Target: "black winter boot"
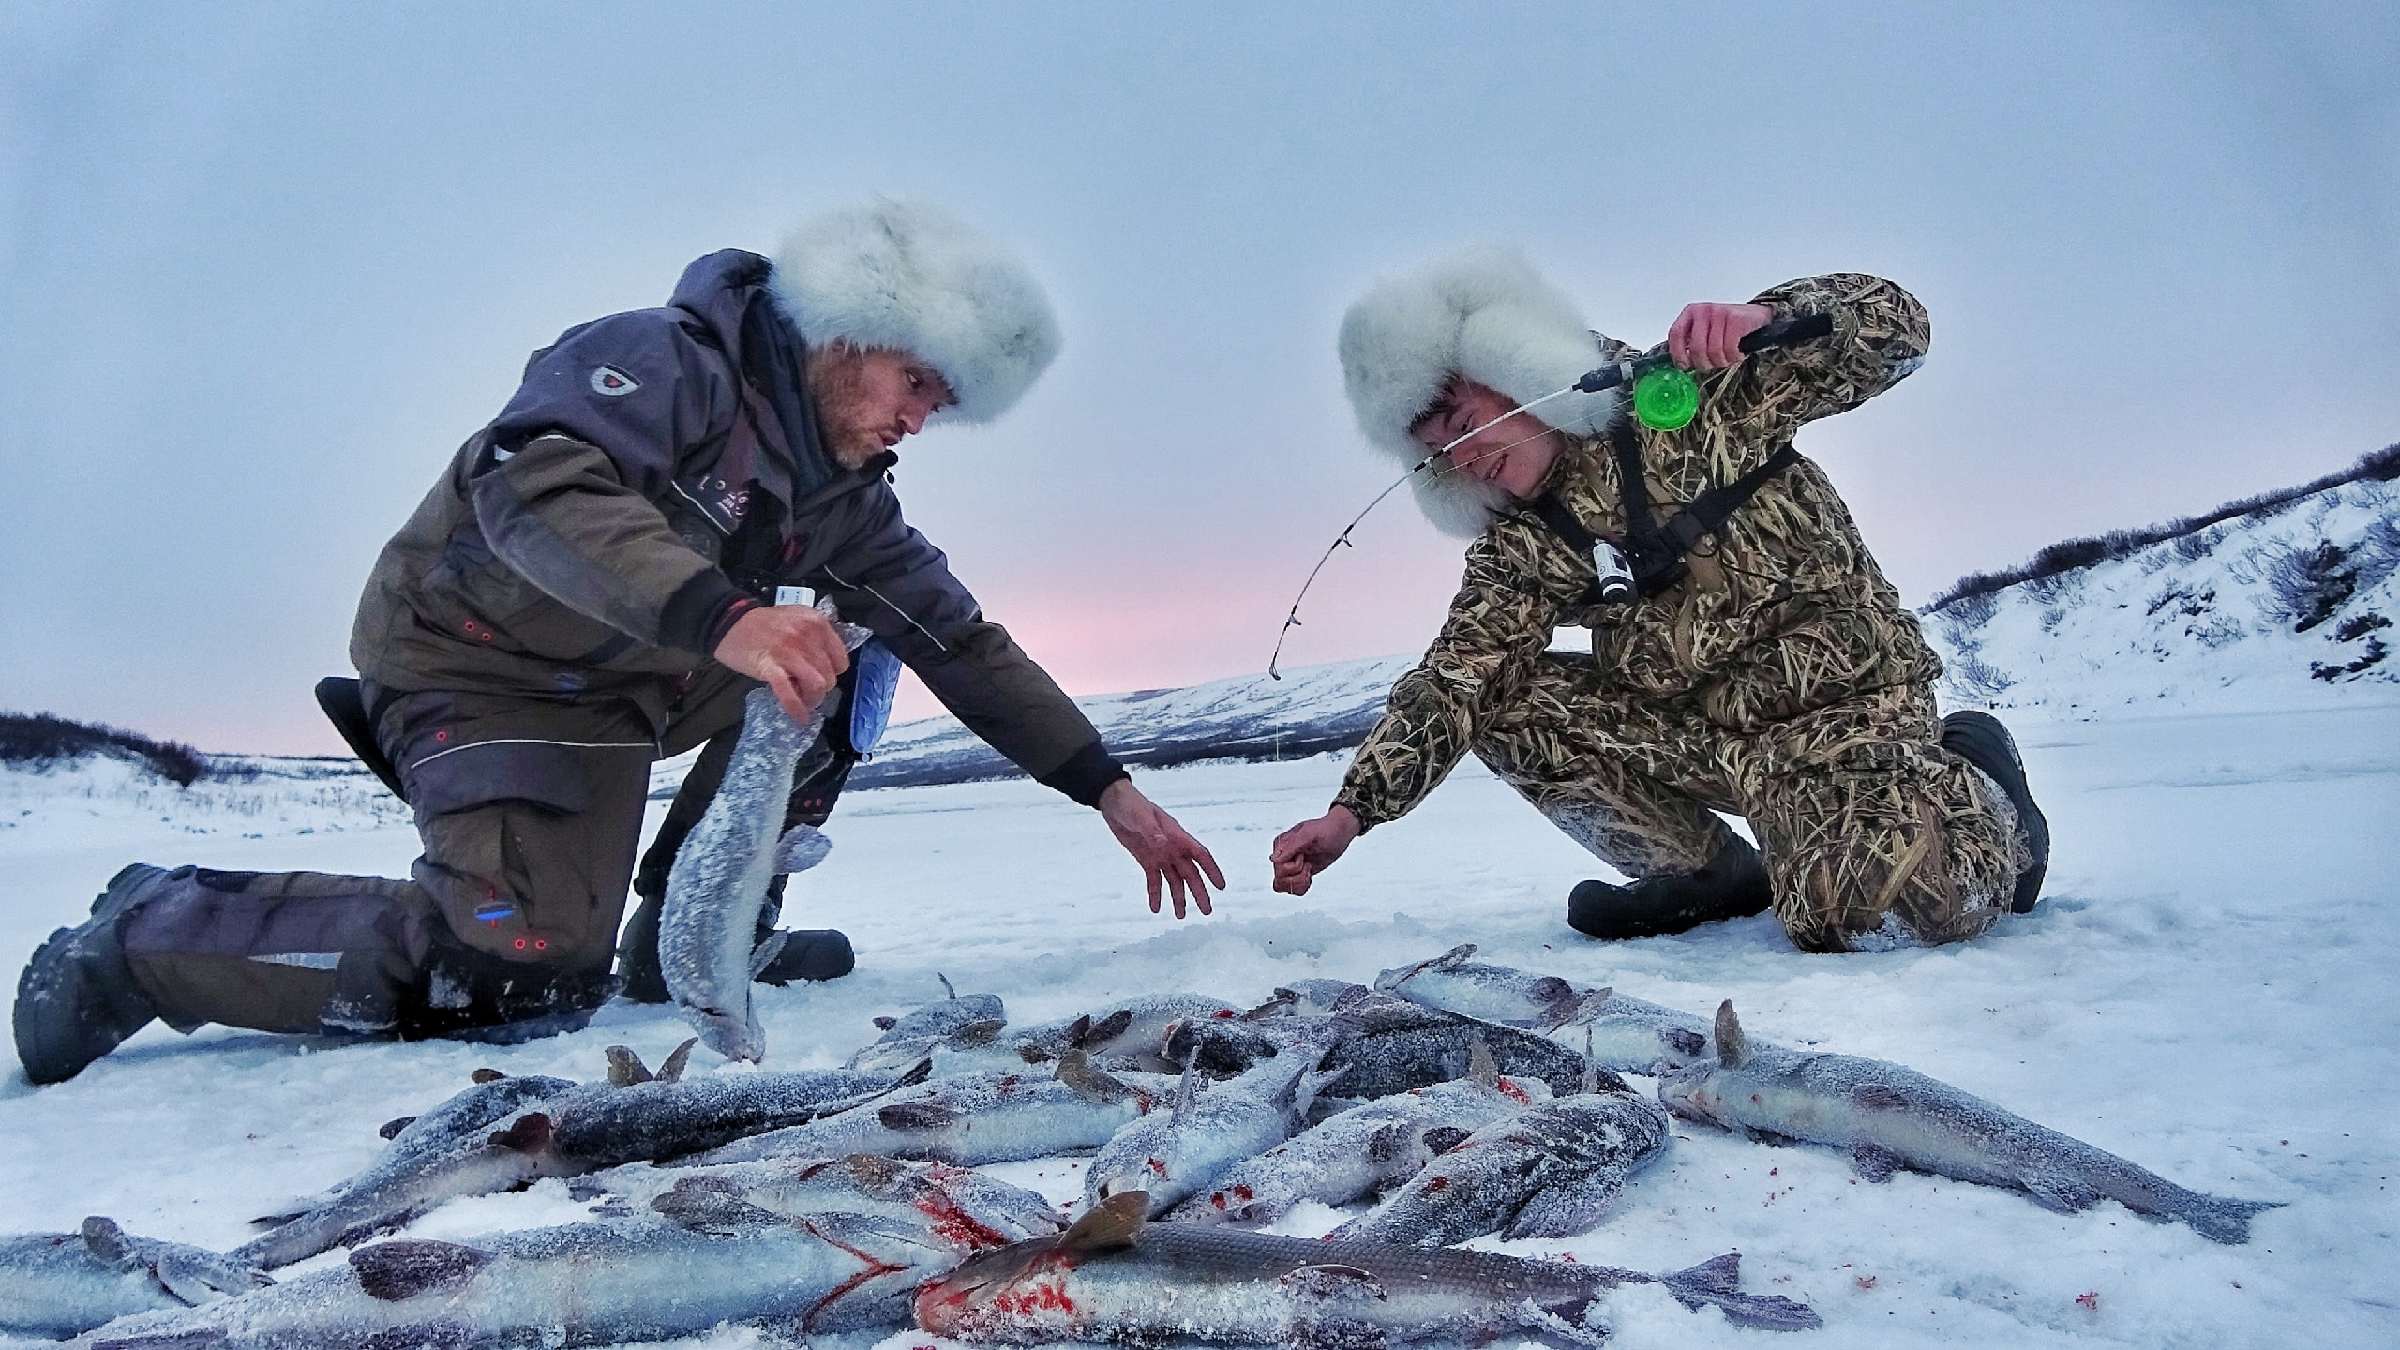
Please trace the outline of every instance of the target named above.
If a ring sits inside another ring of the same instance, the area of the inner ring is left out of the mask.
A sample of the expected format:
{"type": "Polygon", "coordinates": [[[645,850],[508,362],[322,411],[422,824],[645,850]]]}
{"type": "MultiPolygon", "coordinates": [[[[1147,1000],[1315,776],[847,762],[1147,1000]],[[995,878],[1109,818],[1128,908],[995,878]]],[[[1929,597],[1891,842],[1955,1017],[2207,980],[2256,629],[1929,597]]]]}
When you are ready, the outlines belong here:
{"type": "Polygon", "coordinates": [[[669,1002],[670,993],[663,979],[658,956],[658,936],[663,897],[644,895],[640,900],[620,936],[617,971],[620,983],[619,994],[629,1001],[648,1004],[669,1002]]]}
{"type": "Polygon", "coordinates": [[[836,930],[785,930],[782,949],[755,975],[758,982],[782,987],[794,979],[816,981],[832,980],[850,974],[855,964],[853,951],[847,936],[836,930]]]}
{"type": "Polygon", "coordinates": [[[1623,886],[1590,879],[1575,886],[1569,896],[1568,923],[1576,930],[1594,938],[1623,939],[1679,933],[1705,923],[1758,914],[1769,907],[1771,895],[1767,874],[1757,851],[1742,838],[1732,835],[1707,864],[1691,874],[1652,877],[1623,886]]]}
{"type": "Polygon", "coordinates": [[[1998,785],[2015,810],[2019,833],[2029,856],[2029,865],[2019,873],[2012,905],[2013,912],[2023,914],[2035,909],[2046,872],[2050,841],[2046,818],[2031,796],[2024,767],[2015,742],[2002,723],[1986,711],[1966,710],[1948,714],[1943,720],[1941,746],[1984,773],[1998,785]]]}
{"type": "MultiPolygon", "coordinates": [[[[836,930],[789,930],[778,953],[757,973],[757,981],[780,987],[794,980],[830,980],[850,974],[856,962],[847,936],[836,930]]],[[[657,946],[663,899],[643,897],[620,936],[618,971],[621,996],[637,1003],[665,1003],[671,998],[658,963],[657,946]]],[[[772,897],[755,939],[762,945],[775,936],[774,920],[780,906],[772,897]]]]}
{"type": "Polygon", "coordinates": [[[75,929],[60,928],[34,953],[21,977],[13,1012],[14,1040],[27,1078],[37,1085],[68,1080],[159,1015],[155,1001],[136,983],[119,938],[126,915],[169,875],[164,869],[136,863],[119,871],[93,905],[91,919],[75,929]]]}

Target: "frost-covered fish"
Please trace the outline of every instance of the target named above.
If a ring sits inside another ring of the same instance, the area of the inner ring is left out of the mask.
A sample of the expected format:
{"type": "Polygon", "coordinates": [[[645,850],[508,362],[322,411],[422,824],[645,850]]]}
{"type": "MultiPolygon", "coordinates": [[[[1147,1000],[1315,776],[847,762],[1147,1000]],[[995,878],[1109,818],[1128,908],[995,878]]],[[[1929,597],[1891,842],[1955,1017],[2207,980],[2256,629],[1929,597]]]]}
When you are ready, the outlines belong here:
{"type": "MultiPolygon", "coordinates": [[[[821,700],[805,721],[795,723],[768,688],[747,695],[743,725],[716,795],[680,847],[670,871],[658,937],[659,967],[671,994],[705,1046],[733,1060],[763,1060],[766,1044],[752,1004],[753,977],[778,953],[781,938],[757,945],[757,922],[773,877],[815,866],[831,846],[812,826],[783,827],[799,757],[817,739],[832,699],[821,700]]],[[[854,652],[870,635],[868,630],[835,621],[847,647],[854,652]]]]}
{"type": "Polygon", "coordinates": [[[1310,1105],[1318,1091],[1342,1072],[1317,1070],[1317,1054],[1303,1048],[1269,1060],[1238,1078],[1210,1084],[1191,1069],[1182,1077],[1172,1111],[1151,1113],[1125,1126],[1101,1147],[1086,1173],[1086,1200],[1089,1206],[1120,1192],[1143,1191],[1158,1213],[1213,1185],[1228,1168],[1288,1140],[1304,1126],[1310,1105]]]}
{"type": "Polygon", "coordinates": [[[1345,1096],[1372,1099],[1466,1076],[1475,1046],[1485,1046],[1493,1056],[1501,1073],[1520,1079],[1539,1079],[1559,1096],[1580,1090],[1587,1070],[1581,1054],[1543,1035],[1418,1005],[1389,994],[1369,993],[1348,999],[1326,1022],[1335,1029],[1336,1039],[1324,1059],[1325,1068],[1345,1071],[1339,1088],[1345,1096]]]}
{"type": "Polygon", "coordinates": [[[267,1289],[201,1307],[123,1317],[75,1342],[86,1350],[311,1350],[329,1346],[461,1350],[470,1346],[563,1347],[660,1340],[694,1335],[727,1323],[795,1335],[897,1324],[907,1316],[909,1294],[926,1276],[948,1270],[970,1249],[928,1223],[903,1224],[842,1214],[807,1215],[791,1220],[718,1211],[687,1225],[652,1218],[599,1221],[480,1237],[469,1243],[399,1239],[359,1248],[342,1267],[300,1275],[267,1289]]]}
{"type": "Polygon", "coordinates": [[[1148,1197],[1126,1191],[1088,1213],[1064,1233],[981,1254],[918,1288],[914,1302],[917,1326],[936,1335],[983,1344],[1034,1345],[1060,1341],[1157,1343],[1183,1338],[1208,1343],[1327,1350],[1429,1340],[1475,1345],[1522,1334],[1596,1348],[1608,1333],[1595,1317],[1596,1305],[1621,1284],[1656,1282],[1691,1309],[1715,1305],[1737,1324],[1791,1330],[1815,1328],[1821,1321],[1808,1306],[1781,1297],[1740,1294],[1736,1253],[1666,1276],[1575,1263],[1526,1260],[1482,1251],[1430,1250],[1359,1241],[1274,1237],[1220,1225],[1144,1224],[1148,1197]]]}
{"type": "Polygon", "coordinates": [[[1179,1204],[1169,1217],[1181,1221],[1269,1222],[1304,1199],[1338,1207],[1353,1203],[1411,1179],[1435,1158],[1486,1126],[1513,1117],[1551,1094],[1539,1080],[1519,1081],[1498,1075],[1486,1053],[1469,1077],[1398,1094],[1339,1112],[1282,1144],[1232,1166],[1208,1188],[1179,1204]]]}
{"type": "Polygon", "coordinates": [[[556,1078],[499,1078],[475,1085],[407,1125],[368,1168],[309,1207],[229,1254],[236,1261],[275,1270],[330,1249],[395,1230],[449,1199],[509,1190],[545,1177],[571,1177],[631,1162],[669,1159],[714,1148],[746,1135],[800,1124],[889,1092],[901,1079],[836,1070],[743,1073],[683,1080],[680,1073],[688,1043],[654,1076],[624,1047],[611,1047],[611,1082],[579,1084],[556,1078]]]}
{"type": "Polygon", "coordinates": [[[1423,1006],[1548,1033],[1575,1049],[1586,1049],[1593,1064],[1618,1072],[1660,1074],[1695,1062],[1708,1054],[1707,1026],[1700,1017],[1601,988],[1579,987],[1559,977],[1471,961],[1477,946],[1465,943],[1437,957],[1381,973],[1374,987],[1423,1006]]]}
{"type": "Polygon", "coordinates": [[[1334,1236],[1425,1247],[1449,1246],[1495,1232],[1507,1238],[1572,1236],[1595,1228],[1620,1194],[1629,1176],[1665,1148],[1669,1135],[1669,1117],[1653,1102],[1624,1089],[1572,1096],[1541,1104],[1478,1130],[1434,1160],[1374,1210],[1335,1229],[1334,1236]]]}
{"type": "Polygon", "coordinates": [[[111,1220],[98,1216],[86,1218],[77,1232],[27,1234],[0,1238],[0,1334],[64,1339],[135,1312],[196,1306],[273,1283],[265,1273],[197,1247],[127,1235],[111,1220]]]}
{"type": "Polygon", "coordinates": [[[1880,1182],[1900,1168],[2023,1191],[2044,1208],[2072,1214],[2109,1198],[2146,1217],[2183,1222],[2213,1242],[2246,1243],[2251,1216],[2276,1204],[2222,1198],[2185,1189],[2113,1154],[2020,1117],[1958,1089],[1890,1062],[1750,1044],[1728,1000],[1716,1013],[1716,1061],[1689,1069],[1660,1083],[1659,1098],[1674,1115],[1767,1138],[1797,1140],[1845,1149],[1862,1178],[1880,1182]]]}
{"type": "Polygon", "coordinates": [[[823,1213],[844,1213],[905,1224],[928,1223],[961,1241],[993,1246],[1059,1231],[1065,1224],[1042,1196],[963,1167],[856,1154],[840,1159],[795,1159],[678,1169],[633,1165],[593,1178],[608,1196],[596,1212],[607,1218],[654,1211],[691,1226],[763,1214],[787,1220],[823,1213]]]}
{"type": "Polygon", "coordinates": [[[1151,1074],[1111,1075],[1090,1067],[1080,1051],[1070,1051],[1051,1073],[1035,1066],[941,1078],[894,1093],[877,1104],[786,1129],[747,1137],[689,1159],[701,1165],[773,1158],[820,1158],[862,1153],[941,1161],[966,1166],[1024,1160],[1098,1148],[1129,1124],[1170,1100],[1174,1080],[1151,1074]]]}
{"type": "Polygon", "coordinates": [[[852,1054],[845,1067],[862,1072],[900,1072],[938,1053],[989,1045],[1008,1024],[1002,999],[990,994],[953,995],[920,1007],[899,1018],[876,1018],[882,1036],[852,1054]]]}
{"type": "Polygon", "coordinates": [[[1176,1072],[1185,1066],[1186,1059],[1168,1053],[1167,1043],[1179,1028],[1192,1024],[1222,1024],[1238,1018],[1240,1010],[1221,1000],[1199,994],[1169,993],[1118,1001],[1076,1017],[1014,1029],[978,1045],[949,1043],[933,1051],[936,1075],[1054,1062],[1070,1050],[1081,1050],[1093,1064],[1112,1072],[1176,1072]]]}

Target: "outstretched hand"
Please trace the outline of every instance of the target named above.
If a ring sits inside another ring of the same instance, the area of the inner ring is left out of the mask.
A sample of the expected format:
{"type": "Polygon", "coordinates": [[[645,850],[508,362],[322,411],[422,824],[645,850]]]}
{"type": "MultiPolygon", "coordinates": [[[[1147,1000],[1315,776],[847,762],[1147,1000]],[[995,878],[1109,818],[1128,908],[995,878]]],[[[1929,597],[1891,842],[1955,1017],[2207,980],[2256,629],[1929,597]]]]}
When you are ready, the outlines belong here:
{"type": "Polygon", "coordinates": [[[1169,814],[1151,802],[1126,778],[1105,789],[1100,798],[1100,812],[1114,836],[1144,870],[1151,912],[1161,912],[1163,892],[1171,891],[1175,918],[1186,918],[1187,898],[1203,916],[1212,912],[1207,883],[1224,890],[1226,883],[1212,855],[1169,814]]]}
{"type": "Polygon", "coordinates": [[[1739,345],[1741,340],[1773,319],[1773,311],[1766,306],[1751,304],[1694,303],[1685,307],[1672,326],[1668,338],[1668,351],[1676,364],[1688,370],[1708,371],[1726,368],[1740,363],[1745,357],[1739,345]]]}
{"type": "Polygon", "coordinates": [[[1315,874],[1334,864],[1361,832],[1361,824],[1348,807],[1336,803],[1324,816],[1300,823],[1276,837],[1270,856],[1274,871],[1274,890],[1291,895],[1306,895],[1315,874]]]}

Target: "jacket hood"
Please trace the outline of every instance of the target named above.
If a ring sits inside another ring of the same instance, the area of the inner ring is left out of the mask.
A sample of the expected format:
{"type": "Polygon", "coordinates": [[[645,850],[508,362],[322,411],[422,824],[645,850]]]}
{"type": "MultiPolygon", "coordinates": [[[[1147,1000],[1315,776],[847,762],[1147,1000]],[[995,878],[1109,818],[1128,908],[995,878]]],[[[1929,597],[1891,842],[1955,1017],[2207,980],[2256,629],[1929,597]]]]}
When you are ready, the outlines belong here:
{"type": "Polygon", "coordinates": [[[904,350],[936,368],[949,383],[958,401],[935,414],[932,421],[986,422],[1016,403],[1054,358],[1061,342],[1057,321],[1042,286],[1014,252],[940,208],[917,201],[878,198],[870,203],[831,210],[803,224],[789,236],[776,255],[770,288],[788,316],[813,345],[843,339],[853,346],[904,350]]]}
{"type": "Polygon", "coordinates": [[[783,466],[791,476],[791,484],[777,492],[790,502],[829,483],[838,469],[822,447],[814,411],[801,386],[803,338],[782,306],[771,297],[772,264],[760,255],[728,248],[702,257],[685,267],[669,302],[705,325],[745,380],[765,397],[782,429],[783,466]]]}
{"type": "MultiPolygon", "coordinates": [[[[1482,383],[1522,405],[1567,386],[1602,362],[1601,347],[1570,299],[1539,275],[1519,249],[1487,244],[1468,248],[1374,285],[1347,310],[1338,339],[1345,386],[1362,432],[1370,445],[1407,467],[1423,460],[1426,450],[1407,432],[1454,374],[1482,383]]],[[[1478,535],[1509,499],[1496,488],[1463,475],[1428,472],[1411,481],[1420,507],[1437,527],[1454,535],[1478,535]]],[[[1530,415],[1573,436],[1598,434],[1618,415],[1619,397],[1614,390],[1595,395],[1571,394],[1551,400],[1530,415]]]]}

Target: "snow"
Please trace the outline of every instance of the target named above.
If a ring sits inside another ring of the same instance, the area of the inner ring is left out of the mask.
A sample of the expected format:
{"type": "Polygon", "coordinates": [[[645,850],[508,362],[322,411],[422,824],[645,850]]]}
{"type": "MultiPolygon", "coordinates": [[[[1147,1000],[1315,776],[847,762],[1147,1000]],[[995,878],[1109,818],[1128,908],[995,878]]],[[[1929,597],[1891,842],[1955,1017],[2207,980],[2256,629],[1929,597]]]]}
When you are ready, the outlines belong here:
{"type": "Polygon", "coordinates": [[[1945,697],[2005,708],[2045,709],[2055,713],[2239,711],[2346,706],[2360,700],[2400,698],[2400,662],[2384,655],[2400,637],[2400,482],[2363,479],[2310,494],[2271,512],[2237,518],[2097,564],[1944,606],[1926,614],[1926,629],[1946,661],[1945,697]]]}
{"type": "MultiPolygon", "coordinates": [[[[2011,715],[2057,841],[2042,909],[1959,947],[1836,957],[1798,955],[1766,917],[1635,944],[1591,944],[1563,927],[1563,894],[1596,865],[1471,763],[1411,817],[1373,832],[1303,900],[1271,895],[1264,855],[1274,832],[1322,809],[1342,769],[1339,756],[1138,771],[1140,783],[1216,851],[1234,883],[1212,917],[1179,923],[1147,913],[1135,874],[1096,816],[1022,780],[858,792],[830,822],[831,859],[796,882],[789,921],[850,932],[860,970],[831,985],[758,990],[770,1067],[830,1067],[877,1034],[869,1019],[940,996],[939,971],[964,992],[996,992],[1022,1026],[1122,997],[1185,988],[1242,1003],[1309,976],[1356,979],[1473,940],[1480,955],[1702,1013],[1731,996],[1755,1036],[1898,1060],[2199,1189],[2288,1204],[2259,1217],[2252,1245],[2225,1248],[2111,1205],[2061,1217],[2010,1193],[1917,1175],[1869,1186],[1826,1150],[1765,1147],[1682,1122],[1663,1162],[1634,1178],[1616,1215],[1585,1238],[1482,1246],[1665,1271],[1739,1248],[1749,1289],[1807,1299],[1827,1318],[1826,1345],[1994,1345],[2391,1344],[2400,1340],[2395,1192],[2400,920],[2391,882],[2400,817],[2400,698],[2351,682],[2335,707],[2076,721],[2045,710],[2011,715]]],[[[155,1025],[71,1083],[35,1090],[12,1072],[0,1087],[0,1231],[60,1230],[104,1212],[135,1233],[225,1248],[250,1236],[245,1219],[356,1171],[381,1145],[375,1126],[445,1098],[478,1066],[596,1078],[612,1041],[657,1062],[687,1031],[672,1009],[615,1004],[578,1035],[518,1046],[341,1044],[212,1028],[186,1039],[155,1025]]],[[[257,779],[175,790],[108,763],[0,775],[0,952],[27,953],[54,926],[78,921],[107,877],[125,861],[403,873],[416,848],[403,811],[358,773],[260,760],[257,779]]],[[[414,1231],[451,1238],[579,1218],[584,1209],[556,1182],[439,1209],[414,1231]]],[[[1763,1344],[1760,1337],[1630,1288],[1608,1310],[1624,1347],[1763,1344]]],[[[990,1169],[1063,1201],[1081,1196],[1083,1165],[1061,1159],[990,1169]]],[[[1321,1233],[1347,1215],[1304,1205],[1277,1230],[1321,1233]]],[[[707,1344],[764,1345],[772,1340],[726,1331],[707,1344]]]]}

